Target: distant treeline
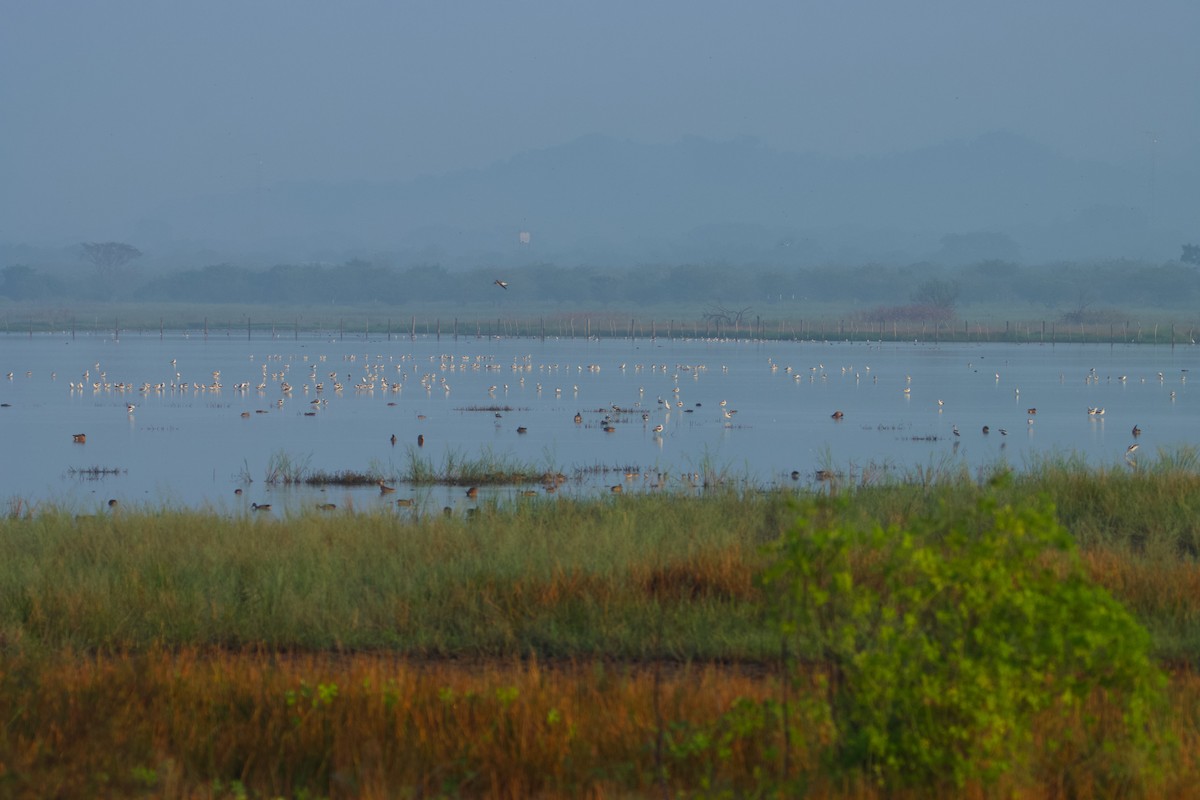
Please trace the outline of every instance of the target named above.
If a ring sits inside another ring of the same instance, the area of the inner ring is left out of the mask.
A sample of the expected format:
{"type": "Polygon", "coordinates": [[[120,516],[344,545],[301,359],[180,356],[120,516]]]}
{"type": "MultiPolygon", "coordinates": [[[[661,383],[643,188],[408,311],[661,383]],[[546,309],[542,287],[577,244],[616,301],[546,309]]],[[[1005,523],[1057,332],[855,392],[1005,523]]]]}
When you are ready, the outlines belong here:
{"type": "Polygon", "coordinates": [[[793,301],[847,303],[863,308],[921,304],[946,309],[974,303],[1029,305],[1072,314],[1102,307],[1196,308],[1200,303],[1200,269],[1178,261],[1160,264],[1123,260],[1026,266],[994,259],[955,269],[925,262],[901,267],[873,265],[789,269],[712,264],[652,265],[635,268],[572,267],[538,264],[498,271],[484,268],[462,272],[431,266],[397,269],[356,260],[339,265],[279,265],[265,270],[222,264],[158,275],[144,266],[104,275],[82,266],[78,278],[65,279],[19,264],[0,270],[0,298],[16,301],[118,301],[289,304],[383,304],[395,306],[417,303],[530,303],[621,307],[666,304],[767,304],[793,301]],[[507,282],[507,290],[494,284],[497,278],[507,282]]]}

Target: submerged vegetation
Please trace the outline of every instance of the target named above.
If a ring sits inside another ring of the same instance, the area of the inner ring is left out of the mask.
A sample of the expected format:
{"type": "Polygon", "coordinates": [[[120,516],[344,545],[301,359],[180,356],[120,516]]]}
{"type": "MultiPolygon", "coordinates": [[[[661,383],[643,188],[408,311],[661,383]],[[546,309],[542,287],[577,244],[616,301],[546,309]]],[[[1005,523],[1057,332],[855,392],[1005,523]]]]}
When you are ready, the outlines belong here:
{"type": "Polygon", "coordinates": [[[69,476],[83,480],[100,480],[106,477],[123,474],[127,472],[125,468],[95,465],[86,467],[69,467],[66,472],[69,476]]]}
{"type": "MultiPolygon", "coordinates": [[[[852,483],[835,475],[815,490],[714,490],[700,497],[636,493],[591,500],[543,499],[456,516],[385,512],[292,515],[284,519],[123,507],[90,519],[16,504],[0,523],[0,653],[0,793],[21,794],[53,784],[67,794],[312,796],[665,794],[875,797],[947,793],[1027,797],[1190,796],[1200,789],[1200,685],[1190,671],[1200,659],[1200,469],[1186,452],[1139,469],[1091,469],[1066,461],[1044,461],[1023,472],[976,480],[952,470],[852,483]]],[[[430,471],[456,475],[454,461],[430,471]]]]}

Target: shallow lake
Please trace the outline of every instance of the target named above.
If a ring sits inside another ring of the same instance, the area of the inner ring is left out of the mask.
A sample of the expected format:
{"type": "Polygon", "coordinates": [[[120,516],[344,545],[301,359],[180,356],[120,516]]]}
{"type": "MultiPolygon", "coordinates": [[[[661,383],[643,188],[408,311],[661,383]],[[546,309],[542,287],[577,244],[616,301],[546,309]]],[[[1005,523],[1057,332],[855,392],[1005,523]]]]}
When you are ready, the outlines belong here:
{"type": "Polygon", "coordinates": [[[439,472],[449,460],[529,465],[568,476],[558,495],[659,490],[701,491],[706,480],[773,486],[814,484],[819,469],[853,480],[962,466],[974,471],[1003,462],[1020,469],[1045,456],[1074,456],[1094,465],[1135,468],[1179,447],[1200,445],[1200,417],[1190,405],[1189,372],[1199,353],[1195,347],[1132,345],[856,343],[440,337],[332,341],[320,339],[160,336],[9,335],[0,340],[1,499],[11,504],[50,502],[82,513],[101,508],[111,499],[133,505],[207,508],[235,513],[269,502],[273,514],[327,502],[363,510],[414,497],[419,508],[465,510],[479,503],[515,500],[540,485],[485,487],[472,500],[461,487],[412,487],[401,483],[387,496],[374,486],[356,488],[273,485],[267,481],[269,466],[284,462],[318,472],[368,472],[394,478],[408,473],[414,457],[439,472]],[[1129,454],[1135,424],[1144,431],[1129,454]]]}

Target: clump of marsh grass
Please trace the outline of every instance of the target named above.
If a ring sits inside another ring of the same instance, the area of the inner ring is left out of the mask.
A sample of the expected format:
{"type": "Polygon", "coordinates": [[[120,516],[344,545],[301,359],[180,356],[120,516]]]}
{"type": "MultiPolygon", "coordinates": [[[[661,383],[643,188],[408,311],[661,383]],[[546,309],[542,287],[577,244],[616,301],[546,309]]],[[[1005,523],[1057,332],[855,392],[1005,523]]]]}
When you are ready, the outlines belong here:
{"type": "Polygon", "coordinates": [[[344,470],[335,472],[317,471],[310,472],[304,475],[303,483],[312,486],[364,486],[377,484],[383,478],[380,474],[373,472],[360,472],[352,470],[344,470]]]}
{"type": "Polygon", "coordinates": [[[408,463],[407,471],[401,473],[401,479],[415,485],[487,486],[558,482],[561,474],[551,466],[542,466],[532,462],[524,462],[496,455],[489,448],[475,458],[464,456],[462,452],[454,450],[447,451],[440,466],[435,466],[431,459],[423,456],[410,446],[407,451],[408,463]]]}
{"type": "Polygon", "coordinates": [[[282,485],[298,484],[303,482],[311,460],[311,455],[300,457],[292,456],[283,451],[276,451],[269,457],[266,471],[265,482],[269,485],[282,485]]]}

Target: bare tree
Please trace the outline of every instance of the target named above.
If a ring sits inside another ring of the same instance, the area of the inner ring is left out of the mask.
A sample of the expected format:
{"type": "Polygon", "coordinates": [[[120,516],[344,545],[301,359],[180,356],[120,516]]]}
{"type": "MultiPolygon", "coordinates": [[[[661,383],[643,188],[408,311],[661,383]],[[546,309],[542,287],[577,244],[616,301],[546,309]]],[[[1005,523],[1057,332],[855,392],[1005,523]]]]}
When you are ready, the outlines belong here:
{"type": "Polygon", "coordinates": [[[102,277],[106,278],[110,277],[121,267],[142,255],[141,251],[130,244],[110,241],[111,242],[94,242],[81,244],[82,251],[81,257],[94,265],[102,277]]]}
{"type": "Polygon", "coordinates": [[[703,317],[706,321],[720,325],[740,325],[743,321],[746,314],[750,309],[750,307],[746,307],[739,310],[729,309],[719,305],[715,304],[703,313],[703,317]]]}
{"type": "Polygon", "coordinates": [[[1083,323],[1088,321],[1089,316],[1092,312],[1088,311],[1089,306],[1091,306],[1096,296],[1096,292],[1092,289],[1088,287],[1078,288],[1076,305],[1074,310],[1064,313],[1062,316],[1063,321],[1071,323],[1083,323]]]}

